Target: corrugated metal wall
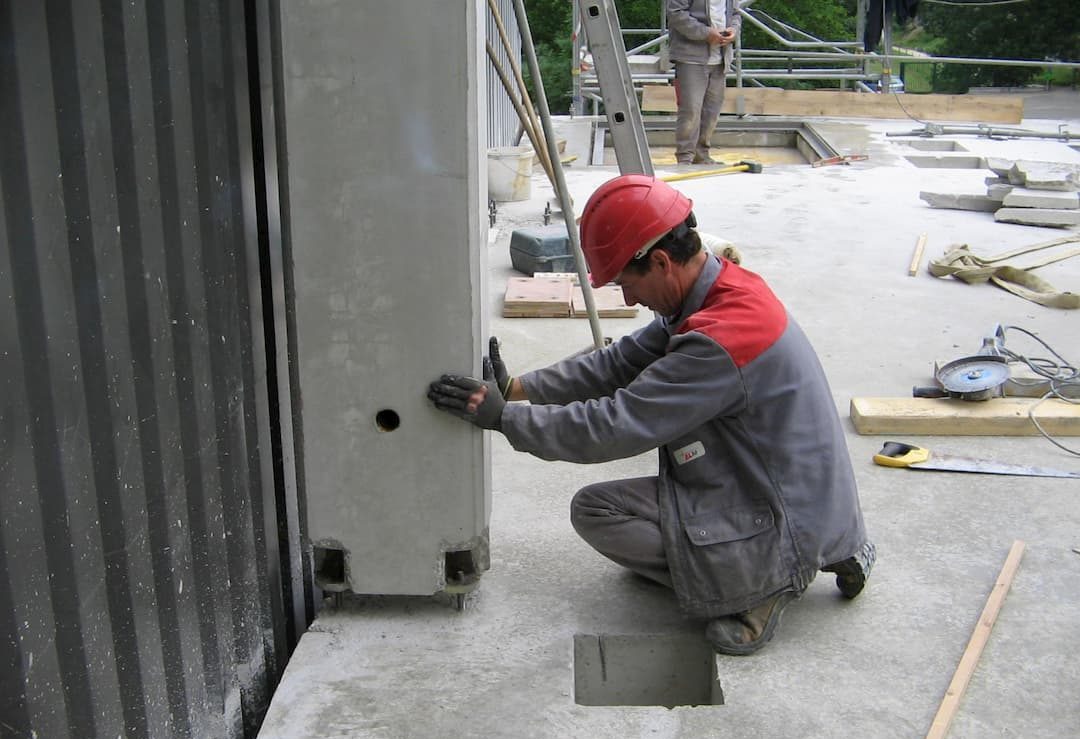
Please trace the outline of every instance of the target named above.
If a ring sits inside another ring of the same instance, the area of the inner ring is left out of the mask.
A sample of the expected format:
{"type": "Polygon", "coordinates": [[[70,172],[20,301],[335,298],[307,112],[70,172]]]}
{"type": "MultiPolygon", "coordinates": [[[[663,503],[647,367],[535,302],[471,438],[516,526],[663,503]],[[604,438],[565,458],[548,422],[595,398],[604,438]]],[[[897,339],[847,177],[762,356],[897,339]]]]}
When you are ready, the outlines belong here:
{"type": "MultiPolygon", "coordinates": [[[[277,0],[183,0],[146,3],[117,0],[0,0],[0,418],[0,737],[232,737],[253,736],[292,646],[313,616],[309,553],[303,544],[303,459],[296,457],[290,351],[296,346],[289,308],[291,278],[278,195],[281,84],[277,0]]],[[[488,144],[512,144],[518,119],[489,67],[488,144]]],[[[518,44],[510,0],[498,0],[512,38],[518,44]]],[[[502,50],[489,18],[489,39],[502,50]]]]}
{"type": "MultiPolygon", "coordinates": [[[[518,141],[519,119],[500,79],[489,61],[486,63],[488,111],[487,109],[488,146],[493,147],[514,145],[518,141]]],[[[521,42],[512,0],[495,0],[508,39],[514,54],[514,62],[521,66],[521,42]]],[[[509,57],[501,40],[493,13],[487,12],[487,39],[494,51],[502,67],[513,81],[509,57]]],[[[522,143],[528,143],[528,139],[522,136],[522,143]]]]}
{"type": "Polygon", "coordinates": [[[249,53],[274,43],[272,0],[194,0],[144,3],[119,0],[0,0],[0,382],[0,737],[234,737],[254,734],[292,644],[311,616],[310,586],[301,563],[297,476],[293,467],[289,378],[280,361],[286,354],[285,278],[276,208],[275,134],[268,61],[249,65],[249,53]]]}

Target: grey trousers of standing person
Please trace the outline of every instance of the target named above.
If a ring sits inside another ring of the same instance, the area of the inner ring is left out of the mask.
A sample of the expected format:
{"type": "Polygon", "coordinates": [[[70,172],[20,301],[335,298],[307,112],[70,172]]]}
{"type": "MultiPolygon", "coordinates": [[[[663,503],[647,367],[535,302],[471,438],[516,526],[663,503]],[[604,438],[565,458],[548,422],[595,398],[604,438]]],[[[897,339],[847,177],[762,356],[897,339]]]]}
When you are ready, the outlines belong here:
{"type": "Polygon", "coordinates": [[[571,521],[578,534],[596,550],[613,561],[645,577],[669,587],[672,583],[661,535],[658,496],[658,478],[654,476],[596,483],[580,490],[574,497],[571,504],[571,521]]]}
{"type": "Polygon", "coordinates": [[[678,110],[676,126],[676,160],[681,161],[708,158],[710,141],[720,113],[725,93],[726,77],[724,64],[709,65],[675,62],[676,78],[678,85],[678,110]]]}

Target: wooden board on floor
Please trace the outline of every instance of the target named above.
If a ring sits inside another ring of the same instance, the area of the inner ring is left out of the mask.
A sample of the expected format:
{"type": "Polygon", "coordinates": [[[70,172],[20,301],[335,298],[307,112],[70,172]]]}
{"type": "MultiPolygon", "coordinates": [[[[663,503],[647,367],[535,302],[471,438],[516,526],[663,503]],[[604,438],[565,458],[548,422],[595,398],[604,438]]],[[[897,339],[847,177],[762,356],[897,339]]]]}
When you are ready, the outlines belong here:
{"type": "Polygon", "coordinates": [[[563,272],[535,272],[533,275],[533,279],[547,280],[557,280],[568,281],[575,285],[578,285],[578,277],[577,273],[563,272]]]}
{"type": "MultiPolygon", "coordinates": [[[[606,285],[599,288],[593,288],[592,293],[598,318],[614,318],[633,317],[637,315],[638,310],[637,306],[627,306],[621,288],[614,285],[606,285]]],[[[576,286],[573,289],[572,308],[572,316],[579,318],[588,318],[588,313],[583,293],[580,287],[576,286]]]]}
{"type": "MultiPolygon", "coordinates": [[[[1022,436],[1039,435],[1039,431],[1028,417],[1028,410],[1039,400],[1028,398],[996,398],[984,401],[969,401],[953,399],[861,397],[851,399],[850,416],[857,432],[864,435],[902,434],[980,436],[1022,436]]],[[[1054,436],[1080,436],[1080,405],[1049,398],[1035,409],[1035,417],[1046,432],[1054,436]]]]}
{"type": "Polygon", "coordinates": [[[571,297],[572,283],[567,280],[550,280],[521,277],[510,277],[504,297],[503,317],[569,317],[571,313],[571,297]]]}
{"type": "MultiPolygon", "coordinates": [[[[875,94],[836,90],[786,90],[778,88],[728,88],[721,112],[736,113],[737,98],[742,97],[744,114],[764,115],[907,119],[912,118],[935,121],[975,121],[985,123],[1020,123],[1023,116],[1023,98],[1018,95],[875,94]]],[[[643,85],[641,110],[658,112],[677,112],[674,89],[671,85],[643,85]]]]}

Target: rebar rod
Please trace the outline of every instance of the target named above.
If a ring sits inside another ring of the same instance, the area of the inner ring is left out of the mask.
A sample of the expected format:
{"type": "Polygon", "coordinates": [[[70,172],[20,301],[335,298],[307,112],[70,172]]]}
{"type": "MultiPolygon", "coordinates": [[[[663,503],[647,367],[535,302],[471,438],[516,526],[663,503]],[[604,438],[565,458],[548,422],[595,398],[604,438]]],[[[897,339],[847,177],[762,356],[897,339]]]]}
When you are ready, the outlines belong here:
{"type": "Polygon", "coordinates": [[[558,155],[555,136],[538,63],[524,6],[523,0],[514,0],[514,8],[520,36],[534,85],[537,102],[544,131],[558,185],[556,189],[575,259],[581,289],[586,307],[595,348],[600,350],[605,345],[590,284],[573,211],[573,207],[566,184],[561,161],[558,155]]]}

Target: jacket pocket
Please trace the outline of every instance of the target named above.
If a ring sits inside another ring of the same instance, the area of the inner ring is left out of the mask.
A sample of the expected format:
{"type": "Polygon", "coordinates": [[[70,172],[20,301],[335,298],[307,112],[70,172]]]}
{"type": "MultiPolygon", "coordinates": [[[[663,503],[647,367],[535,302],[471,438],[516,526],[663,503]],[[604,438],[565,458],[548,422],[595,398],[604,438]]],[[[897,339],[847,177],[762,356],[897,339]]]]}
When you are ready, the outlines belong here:
{"type": "Polygon", "coordinates": [[[737,604],[763,597],[780,588],[788,578],[781,562],[780,534],[776,526],[773,512],[765,503],[699,514],[684,521],[683,570],[685,594],[692,602],[709,603],[717,607],[730,603],[732,610],[739,610],[737,604]]]}
{"type": "Polygon", "coordinates": [[[702,514],[689,519],[683,525],[688,537],[693,544],[701,546],[744,540],[773,528],[774,522],[772,511],[766,505],[754,508],[740,509],[702,514]]]}

